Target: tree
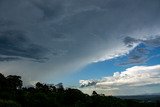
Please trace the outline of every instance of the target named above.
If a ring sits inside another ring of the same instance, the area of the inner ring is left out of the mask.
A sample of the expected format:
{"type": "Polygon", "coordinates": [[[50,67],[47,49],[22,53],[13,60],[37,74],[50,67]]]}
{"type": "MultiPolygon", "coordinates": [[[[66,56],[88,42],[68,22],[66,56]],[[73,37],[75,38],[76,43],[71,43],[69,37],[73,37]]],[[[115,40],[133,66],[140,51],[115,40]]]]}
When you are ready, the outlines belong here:
{"type": "Polygon", "coordinates": [[[54,85],[50,85],[49,88],[50,91],[55,92],[56,92],[56,87],[54,85]]]}
{"type": "Polygon", "coordinates": [[[36,89],[37,89],[44,92],[48,92],[49,90],[49,86],[45,84],[43,84],[39,82],[37,82],[36,85],[36,89]]]}
{"type": "Polygon", "coordinates": [[[92,96],[94,96],[98,95],[96,91],[93,91],[92,94],[92,96]]]}
{"type": "Polygon", "coordinates": [[[17,89],[21,89],[22,85],[22,83],[21,76],[11,75],[10,75],[6,77],[7,81],[7,84],[10,89],[15,89],[13,90],[17,89]]]}
{"type": "Polygon", "coordinates": [[[63,92],[64,90],[63,83],[59,83],[55,86],[57,87],[57,91],[59,92],[63,92]]]}
{"type": "Polygon", "coordinates": [[[4,75],[0,73],[0,90],[4,90],[6,87],[6,79],[4,75]]]}
{"type": "Polygon", "coordinates": [[[37,82],[36,85],[36,89],[41,90],[39,89],[43,89],[43,84],[39,82],[37,82]]]}

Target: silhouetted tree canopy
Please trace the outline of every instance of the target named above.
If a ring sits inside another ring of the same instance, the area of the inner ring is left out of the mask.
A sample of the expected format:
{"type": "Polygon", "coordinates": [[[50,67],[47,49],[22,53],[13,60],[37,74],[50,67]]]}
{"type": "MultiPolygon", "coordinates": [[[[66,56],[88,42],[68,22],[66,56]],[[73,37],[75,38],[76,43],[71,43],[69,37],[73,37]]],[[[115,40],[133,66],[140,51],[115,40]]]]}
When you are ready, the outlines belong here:
{"type": "Polygon", "coordinates": [[[3,74],[0,73],[0,90],[7,88],[6,87],[6,79],[3,74]]]}
{"type": "Polygon", "coordinates": [[[10,75],[6,77],[7,81],[7,83],[9,86],[8,87],[12,89],[20,89],[22,86],[22,81],[20,76],[12,75],[10,75]]]}
{"type": "Polygon", "coordinates": [[[92,96],[98,95],[96,91],[93,91],[92,94],[92,96]]]}
{"type": "Polygon", "coordinates": [[[22,81],[20,76],[12,75],[10,75],[6,77],[2,74],[0,72],[0,90],[6,90],[13,89],[11,90],[21,89],[22,85],[22,81]]]}

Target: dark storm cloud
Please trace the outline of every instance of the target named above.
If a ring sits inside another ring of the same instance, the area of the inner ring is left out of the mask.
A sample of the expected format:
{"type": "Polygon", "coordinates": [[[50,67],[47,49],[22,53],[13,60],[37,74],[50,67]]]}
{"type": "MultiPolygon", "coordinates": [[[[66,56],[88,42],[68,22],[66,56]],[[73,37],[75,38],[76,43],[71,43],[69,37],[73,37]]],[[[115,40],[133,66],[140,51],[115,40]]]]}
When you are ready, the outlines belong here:
{"type": "Polygon", "coordinates": [[[132,47],[133,44],[139,42],[137,43],[141,43],[139,44],[144,46],[142,47],[140,47],[138,46],[130,52],[130,54],[126,57],[128,57],[127,61],[125,61],[122,63],[121,63],[117,65],[122,65],[135,64],[139,64],[147,62],[147,61],[153,57],[155,56],[149,56],[150,51],[152,51],[152,49],[147,49],[150,47],[159,47],[160,45],[160,36],[156,35],[158,36],[155,35],[152,39],[152,37],[144,40],[142,39],[137,39],[130,37],[125,37],[123,43],[124,41],[124,43],[127,47],[129,47],[127,46],[132,47]]]}
{"type": "Polygon", "coordinates": [[[0,60],[1,62],[6,61],[12,61],[21,60],[17,57],[4,57],[0,56],[0,60]]]}
{"type": "Polygon", "coordinates": [[[156,47],[160,46],[160,35],[153,35],[155,36],[151,35],[149,36],[151,37],[144,39],[137,39],[132,37],[126,36],[128,37],[125,37],[123,41],[125,45],[130,46],[131,46],[135,43],[139,43],[137,42],[141,43],[145,43],[143,44],[156,47]],[[152,36],[153,36],[153,37],[152,38],[152,36]]]}
{"type": "Polygon", "coordinates": [[[123,42],[126,43],[124,44],[128,46],[126,47],[132,47],[134,43],[136,43],[140,41],[135,39],[136,38],[129,37],[125,37],[123,42]]]}
{"type": "Polygon", "coordinates": [[[54,0],[54,2],[50,0],[46,0],[44,1],[30,1],[34,4],[33,5],[40,9],[43,13],[43,15],[42,19],[44,20],[48,20],[52,18],[52,19],[55,18],[59,18],[57,17],[63,15],[64,11],[65,11],[63,5],[62,0],[56,1],[58,0],[54,0]]]}
{"type": "Polygon", "coordinates": [[[10,30],[6,31],[0,32],[0,54],[1,56],[5,56],[5,59],[4,57],[0,57],[0,61],[10,61],[19,59],[23,58],[27,58],[32,59],[36,61],[45,59],[44,55],[47,50],[40,46],[32,43],[27,39],[24,33],[24,32],[16,30],[10,30]]]}
{"type": "MultiPolygon", "coordinates": [[[[56,74],[64,74],[69,72],[74,71],[91,63],[96,62],[103,61],[128,54],[141,42],[148,44],[152,44],[156,42],[156,40],[148,41],[155,38],[148,38],[152,35],[154,36],[159,34],[160,22],[159,5],[160,1],[158,0],[151,1],[151,0],[80,0],[19,0],[0,0],[0,49],[1,61],[6,59],[9,61],[0,64],[1,68],[7,68],[7,70],[1,69],[1,72],[7,73],[14,72],[19,73],[22,68],[25,71],[21,74],[25,77],[28,74],[32,81],[38,79],[43,80],[42,76],[52,80],[56,74]],[[22,59],[20,60],[12,61],[8,59],[11,57],[22,59]],[[46,59],[44,58],[50,59],[42,63],[34,63],[46,59]]],[[[138,54],[137,56],[131,57],[131,59],[141,59],[138,54]]]]}
{"type": "Polygon", "coordinates": [[[12,25],[13,25],[13,22],[9,21],[10,20],[0,19],[0,28],[5,27],[12,25]]]}
{"type": "Polygon", "coordinates": [[[144,63],[149,59],[149,56],[148,55],[151,50],[148,50],[147,47],[142,47],[144,48],[137,46],[139,47],[137,47],[131,51],[127,57],[127,61],[123,61],[125,62],[121,61],[123,62],[119,65],[122,65],[135,64],[139,64],[144,63]]]}
{"type": "Polygon", "coordinates": [[[143,40],[143,42],[147,45],[149,45],[155,47],[160,47],[160,36],[158,35],[153,38],[151,38],[147,40],[143,40]]]}

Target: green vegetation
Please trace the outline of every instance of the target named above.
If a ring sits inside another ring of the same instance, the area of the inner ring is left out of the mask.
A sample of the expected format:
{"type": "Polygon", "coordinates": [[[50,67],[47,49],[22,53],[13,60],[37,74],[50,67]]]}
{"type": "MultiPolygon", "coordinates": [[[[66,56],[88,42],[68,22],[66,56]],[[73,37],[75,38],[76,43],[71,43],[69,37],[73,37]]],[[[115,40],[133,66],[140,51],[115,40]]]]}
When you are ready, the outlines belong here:
{"type": "Polygon", "coordinates": [[[57,86],[52,85],[48,85],[40,83],[41,82],[36,83],[35,87],[22,88],[22,84],[21,77],[19,76],[14,75],[10,75],[6,77],[2,74],[0,72],[0,107],[160,107],[159,101],[155,102],[146,102],[135,100],[122,100],[122,99],[110,96],[106,96],[97,94],[94,90],[93,92],[94,93],[90,96],[81,92],[80,90],[76,89],[72,89],[70,88],[64,89],[62,83],[61,83],[57,86]]]}

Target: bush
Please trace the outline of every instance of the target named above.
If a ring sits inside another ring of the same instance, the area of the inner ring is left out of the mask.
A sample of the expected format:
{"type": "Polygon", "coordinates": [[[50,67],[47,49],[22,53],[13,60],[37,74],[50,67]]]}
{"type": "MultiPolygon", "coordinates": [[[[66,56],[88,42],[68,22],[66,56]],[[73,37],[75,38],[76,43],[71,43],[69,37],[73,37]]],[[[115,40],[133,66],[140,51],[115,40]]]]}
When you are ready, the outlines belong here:
{"type": "Polygon", "coordinates": [[[21,105],[14,101],[10,100],[0,100],[0,107],[21,107],[21,105]]]}

